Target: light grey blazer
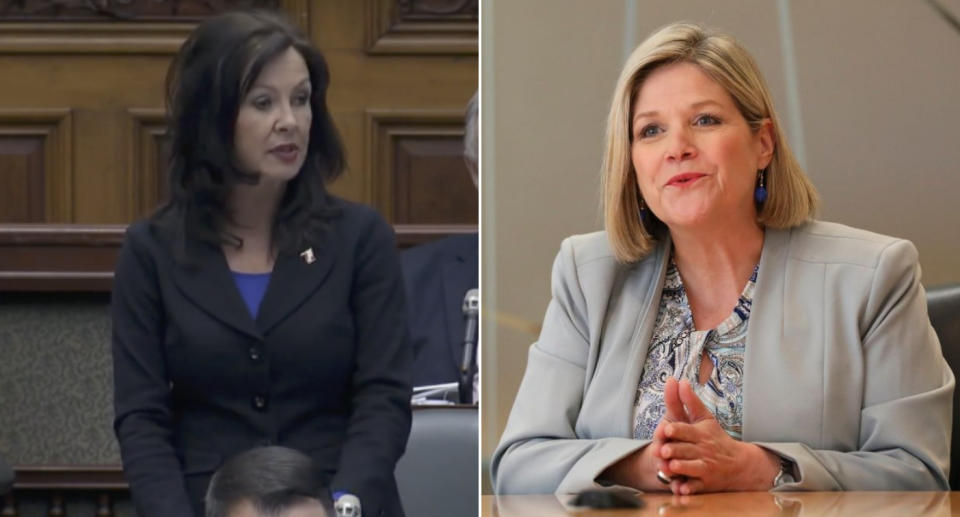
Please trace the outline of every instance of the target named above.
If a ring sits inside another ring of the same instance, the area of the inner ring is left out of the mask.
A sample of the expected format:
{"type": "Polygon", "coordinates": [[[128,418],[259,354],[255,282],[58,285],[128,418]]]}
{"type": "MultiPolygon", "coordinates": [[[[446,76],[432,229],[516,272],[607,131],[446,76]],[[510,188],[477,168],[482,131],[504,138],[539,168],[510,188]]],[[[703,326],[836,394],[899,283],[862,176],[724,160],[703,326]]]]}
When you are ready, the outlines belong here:
{"type": "MultiPolygon", "coordinates": [[[[790,230],[766,230],[747,335],[743,381],[742,437],[796,463],[799,473],[798,482],[782,487],[787,490],[947,490],[954,380],[928,318],[916,249],[910,242],[830,223],[813,222],[790,230]]],[[[539,339],[530,347],[527,368],[505,430],[491,463],[496,493],[571,493],[598,486],[595,479],[609,466],[650,442],[631,438],[632,407],[658,311],[670,247],[668,239],[641,261],[628,265],[617,264],[604,232],[570,237],[563,242],[553,268],[552,295],[539,339]]]]}

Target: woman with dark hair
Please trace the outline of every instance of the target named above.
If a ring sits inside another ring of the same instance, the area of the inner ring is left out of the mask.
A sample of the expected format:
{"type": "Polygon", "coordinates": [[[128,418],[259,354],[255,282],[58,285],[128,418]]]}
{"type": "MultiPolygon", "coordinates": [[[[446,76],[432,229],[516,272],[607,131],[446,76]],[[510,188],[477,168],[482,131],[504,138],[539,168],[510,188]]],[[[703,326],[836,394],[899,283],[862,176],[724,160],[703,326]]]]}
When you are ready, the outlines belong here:
{"type": "Polygon", "coordinates": [[[169,170],[170,199],[154,216],[130,226],[116,269],[112,311],[116,431],[134,502],[141,517],[203,516],[203,497],[212,474],[226,458],[256,446],[280,445],[303,451],[316,462],[330,489],[359,498],[365,515],[403,515],[392,470],[404,449],[410,426],[410,352],[407,340],[402,281],[391,228],[372,209],[332,197],[325,186],[344,169],[343,151],[325,102],[329,76],[324,58],[285,20],[264,12],[235,12],[206,21],[188,38],[171,66],[167,84],[172,143],[169,170]]]}

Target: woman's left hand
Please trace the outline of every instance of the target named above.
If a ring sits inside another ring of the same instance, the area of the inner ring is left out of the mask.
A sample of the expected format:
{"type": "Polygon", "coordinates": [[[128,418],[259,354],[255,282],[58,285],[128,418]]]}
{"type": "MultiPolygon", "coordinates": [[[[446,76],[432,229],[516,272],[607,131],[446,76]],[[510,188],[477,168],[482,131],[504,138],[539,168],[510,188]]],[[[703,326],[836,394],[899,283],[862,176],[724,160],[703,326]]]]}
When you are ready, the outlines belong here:
{"type": "Polygon", "coordinates": [[[671,481],[671,490],[676,494],[692,494],[700,492],[735,491],[765,491],[771,488],[780,464],[779,457],[756,445],[739,441],[729,436],[706,406],[702,403],[687,380],[681,380],[677,389],[680,397],[665,397],[665,404],[670,405],[681,404],[681,408],[667,408],[673,412],[686,412],[688,423],[674,422],[658,427],[653,440],[665,442],[656,453],[660,460],[660,470],[675,476],[686,476],[671,481]]]}

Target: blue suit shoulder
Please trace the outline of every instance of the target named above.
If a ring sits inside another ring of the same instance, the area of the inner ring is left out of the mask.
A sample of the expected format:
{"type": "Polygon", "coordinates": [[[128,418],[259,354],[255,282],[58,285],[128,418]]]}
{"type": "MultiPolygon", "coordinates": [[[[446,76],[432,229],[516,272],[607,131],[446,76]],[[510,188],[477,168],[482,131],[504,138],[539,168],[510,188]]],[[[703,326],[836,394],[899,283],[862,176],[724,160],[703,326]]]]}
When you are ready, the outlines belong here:
{"type": "Polygon", "coordinates": [[[367,205],[360,203],[333,196],[329,196],[331,206],[340,212],[335,224],[339,224],[349,229],[364,230],[371,230],[375,228],[386,228],[390,226],[382,216],[373,208],[367,205]]]}
{"type": "Polygon", "coordinates": [[[458,380],[459,364],[464,328],[462,312],[462,302],[467,291],[478,286],[478,234],[472,233],[444,238],[408,249],[401,254],[401,259],[408,300],[408,311],[416,360],[414,366],[414,385],[426,385],[458,380]]]}
{"type": "Polygon", "coordinates": [[[469,233],[447,237],[409,248],[401,253],[401,259],[405,269],[421,265],[425,266],[444,257],[456,257],[466,260],[476,257],[478,250],[478,233],[469,233]]]}

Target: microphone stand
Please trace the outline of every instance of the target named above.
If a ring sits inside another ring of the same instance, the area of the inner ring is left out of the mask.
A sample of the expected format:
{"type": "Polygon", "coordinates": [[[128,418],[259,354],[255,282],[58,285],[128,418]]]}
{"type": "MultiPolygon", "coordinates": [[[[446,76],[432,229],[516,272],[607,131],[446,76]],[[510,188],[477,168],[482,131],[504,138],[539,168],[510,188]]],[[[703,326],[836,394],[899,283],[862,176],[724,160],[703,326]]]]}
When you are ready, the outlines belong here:
{"type": "Polygon", "coordinates": [[[463,352],[459,374],[458,391],[460,404],[473,404],[473,389],[472,374],[476,359],[479,306],[479,297],[477,289],[471,289],[465,294],[462,309],[465,320],[465,336],[462,348],[463,352]]]}

